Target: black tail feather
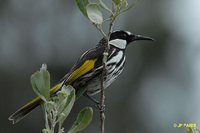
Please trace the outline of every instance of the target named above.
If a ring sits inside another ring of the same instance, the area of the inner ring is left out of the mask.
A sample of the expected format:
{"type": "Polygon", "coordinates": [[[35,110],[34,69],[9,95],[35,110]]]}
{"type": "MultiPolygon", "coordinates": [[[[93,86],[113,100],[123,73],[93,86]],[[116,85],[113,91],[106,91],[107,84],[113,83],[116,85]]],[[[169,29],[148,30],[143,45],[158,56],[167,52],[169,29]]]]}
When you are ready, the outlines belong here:
{"type": "Polygon", "coordinates": [[[41,104],[42,100],[38,97],[36,98],[24,106],[22,107],[10,116],[8,119],[14,123],[12,124],[14,124],[20,121],[21,120],[33,110],[41,104]]]}

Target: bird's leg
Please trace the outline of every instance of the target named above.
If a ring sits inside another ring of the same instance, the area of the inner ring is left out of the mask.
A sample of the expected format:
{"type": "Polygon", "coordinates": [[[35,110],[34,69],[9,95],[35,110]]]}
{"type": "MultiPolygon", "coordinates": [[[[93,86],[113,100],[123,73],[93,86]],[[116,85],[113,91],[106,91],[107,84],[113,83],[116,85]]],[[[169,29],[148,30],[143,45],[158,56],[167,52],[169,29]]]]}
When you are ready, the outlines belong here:
{"type": "Polygon", "coordinates": [[[88,98],[93,102],[98,105],[100,104],[100,102],[91,96],[86,93],[83,94],[83,95],[88,98]]]}
{"type": "Polygon", "coordinates": [[[100,102],[96,99],[86,93],[83,94],[83,95],[88,98],[93,102],[95,103],[95,108],[96,108],[103,112],[105,111],[105,105],[103,108],[100,106],[100,102]]]}

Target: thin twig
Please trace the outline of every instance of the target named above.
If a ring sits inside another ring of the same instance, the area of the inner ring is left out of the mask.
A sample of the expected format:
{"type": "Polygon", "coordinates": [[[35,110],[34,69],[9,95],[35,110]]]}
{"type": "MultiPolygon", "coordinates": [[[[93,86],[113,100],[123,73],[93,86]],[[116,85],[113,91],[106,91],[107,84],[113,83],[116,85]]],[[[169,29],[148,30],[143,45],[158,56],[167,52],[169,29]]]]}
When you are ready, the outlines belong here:
{"type": "MultiPolygon", "coordinates": [[[[110,21],[108,33],[106,37],[105,38],[106,40],[105,45],[105,49],[103,55],[104,55],[103,58],[102,63],[103,67],[101,79],[101,85],[100,100],[100,123],[101,133],[104,133],[105,129],[104,131],[105,119],[106,117],[104,112],[105,108],[105,99],[104,84],[104,77],[106,77],[107,73],[107,68],[106,64],[107,60],[110,47],[109,44],[110,37],[113,30],[114,22],[116,18],[116,15],[112,14],[111,13],[110,20],[110,21]]],[[[112,12],[115,13],[115,10],[113,2],[112,5],[112,12]]],[[[100,26],[100,31],[103,33],[101,34],[105,35],[104,32],[102,32],[102,28],[100,26]]]]}
{"type": "Polygon", "coordinates": [[[106,70],[105,63],[103,63],[103,70],[101,80],[101,92],[100,96],[101,94],[100,99],[100,120],[101,122],[100,123],[101,133],[104,133],[105,117],[104,111],[105,103],[105,97],[104,90],[104,86],[103,81],[104,83],[104,75],[106,71],[104,70],[106,70]]]}
{"type": "Polygon", "coordinates": [[[48,130],[50,130],[49,122],[48,117],[48,112],[46,111],[46,107],[45,102],[42,106],[44,112],[45,122],[45,128],[48,130]]]}

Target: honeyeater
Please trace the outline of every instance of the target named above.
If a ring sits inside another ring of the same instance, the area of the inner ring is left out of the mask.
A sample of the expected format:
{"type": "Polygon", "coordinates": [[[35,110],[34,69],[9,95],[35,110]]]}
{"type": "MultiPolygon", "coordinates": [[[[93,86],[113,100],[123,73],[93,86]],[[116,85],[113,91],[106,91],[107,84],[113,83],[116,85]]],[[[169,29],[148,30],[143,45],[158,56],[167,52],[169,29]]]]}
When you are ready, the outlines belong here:
{"type": "MultiPolygon", "coordinates": [[[[60,82],[51,88],[50,91],[51,97],[55,94],[60,90],[62,85],[72,85],[75,89],[77,94],[78,93],[84,89],[83,94],[91,99],[94,99],[90,96],[92,96],[100,92],[100,87],[101,87],[100,83],[102,75],[103,65],[102,61],[103,59],[104,53],[106,46],[106,39],[104,38],[100,40],[100,41],[95,47],[85,52],[78,60],[71,69],[60,81],[60,82]]],[[[152,38],[139,35],[135,35],[130,32],[121,30],[119,31],[115,31],[111,33],[109,41],[110,48],[109,49],[106,65],[107,70],[105,75],[103,75],[104,83],[104,87],[107,88],[118,76],[123,70],[124,68],[126,56],[125,57],[125,52],[127,47],[131,42],[139,40],[153,40],[152,38]]],[[[35,98],[23,106],[19,109],[13,114],[9,117],[9,120],[13,121],[13,123],[17,123],[18,122],[22,119],[34,109],[44,102],[38,97],[35,98]]]]}

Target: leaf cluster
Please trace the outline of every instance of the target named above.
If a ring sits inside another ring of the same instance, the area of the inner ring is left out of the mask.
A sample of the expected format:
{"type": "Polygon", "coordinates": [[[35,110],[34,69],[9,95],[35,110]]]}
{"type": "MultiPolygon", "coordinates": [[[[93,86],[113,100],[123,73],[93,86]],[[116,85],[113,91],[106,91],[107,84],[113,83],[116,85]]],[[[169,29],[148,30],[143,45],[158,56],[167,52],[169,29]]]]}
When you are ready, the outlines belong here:
{"type": "Polygon", "coordinates": [[[109,38],[109,32],[112,32],[110,28],[107,35],[102,28],[103,23],[107,21],[110,21],[110,23],[114,23],[115,20],[117,16],[118,16],[122,13],[128,10],[131,6],[128,6],[128,4],[127,0],[112,0],[111,3],[112,6],[107,6],[103,0],[98,0],[95,2],[90,2],[87,0],[76,0],[76,2],[80,10],[85,17],[89,19],[92,24],[102,33],[104,37],[109,38]],[[105,17],[102,12],[104,11],[107,11],[109,13],[109,17],[105,19],[104,19],[105,17]]]}
{"type": "MultiPolygon", "coordinates": [[[[43,133],[54,133],[56,129],[55,127],[58,126],[58,133],[64,133],[63,123],[69,114],[73,107],[76,97],[75,93],[75,89],[71,86],[70,85],[66,86],[67,85],[60,86],[61,88],[52,98],[50,95],[50,75],[45,64],[43,64],[39,71],[35,72],[31,77],[31,81],[32,87],[34,91],[43,101],[42,108],[44,112],[45,124],[45,129],[43,129],[43,133]]],[[[69,130],[67,133],[76,133],[84,129],[88,126],[92,119],[93,113],[93,111],[91,107],[86,107],[80,111],[73,125],[69,130]]]]}

